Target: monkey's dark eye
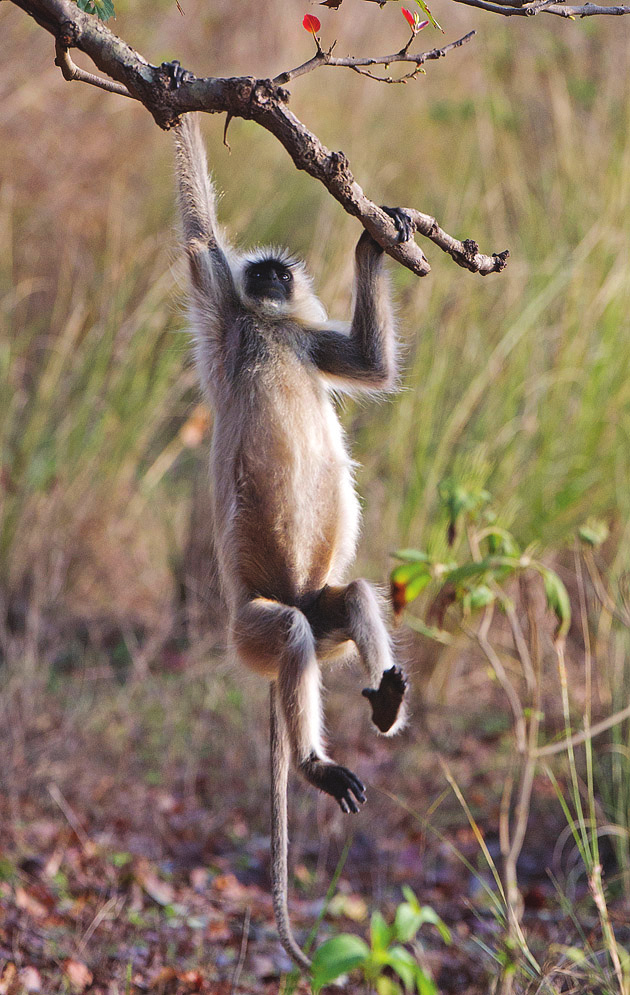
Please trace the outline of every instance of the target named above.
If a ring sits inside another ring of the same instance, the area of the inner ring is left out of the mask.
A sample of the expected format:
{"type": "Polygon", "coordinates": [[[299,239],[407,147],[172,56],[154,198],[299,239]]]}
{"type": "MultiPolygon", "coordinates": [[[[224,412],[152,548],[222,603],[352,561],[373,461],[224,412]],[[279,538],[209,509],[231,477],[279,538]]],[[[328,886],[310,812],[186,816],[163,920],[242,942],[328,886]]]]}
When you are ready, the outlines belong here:
{"type": "Polygon", "coordinates": [[[291,274],[288,272],[283,272],[280,278],[284,281],[290,281],[291,279],[291,274]]]}

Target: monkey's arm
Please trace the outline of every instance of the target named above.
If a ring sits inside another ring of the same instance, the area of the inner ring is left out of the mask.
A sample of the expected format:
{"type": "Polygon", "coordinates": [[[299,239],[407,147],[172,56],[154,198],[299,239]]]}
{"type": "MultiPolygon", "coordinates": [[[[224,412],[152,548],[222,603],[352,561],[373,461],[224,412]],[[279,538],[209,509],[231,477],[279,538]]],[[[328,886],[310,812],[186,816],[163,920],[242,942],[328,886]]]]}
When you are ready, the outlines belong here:
{"type": "Polygon", "coordinates": [[[189,261],[193,290],[215,308],[228,311],[236,307],[237,294],[227,253],[220,237],[216,215],[216,194],[208,173],[206,156],[196,114],[186,114],[175,129],[175,139],[178,186],[178,196],[185,246],[189,261]]]}
{"type": "MultiPolygon", "coordinates": [[[[314,333],[312,352],[314,361],[320,370],[334,378],[341,389],[345,380],[351,388],[385,390],[394,386],[396,375],[396,347],[393,316],[388,282],[383,263],[383,250],[365,230],[360,238],[355,251],[356,276],[354,313],[349,335],[326,329],[314,333]]],[[[413,223],[401,209],[385,209],[393,218],[399,230],[401,242],[412,236],[413,223]]]]}

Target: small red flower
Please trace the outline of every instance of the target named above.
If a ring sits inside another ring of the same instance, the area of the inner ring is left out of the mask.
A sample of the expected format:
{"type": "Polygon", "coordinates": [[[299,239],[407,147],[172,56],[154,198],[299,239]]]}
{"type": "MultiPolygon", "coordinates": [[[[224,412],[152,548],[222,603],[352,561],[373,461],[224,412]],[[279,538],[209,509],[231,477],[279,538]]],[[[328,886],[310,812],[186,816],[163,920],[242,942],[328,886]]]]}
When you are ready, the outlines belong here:
{"type": "Polygon", "coordinates": [[[315,38],[317,32],[321,29],[321,21],[316,16],[309,14],[305,14],[302,24],[305,30],[311,33],[315,38]]]}

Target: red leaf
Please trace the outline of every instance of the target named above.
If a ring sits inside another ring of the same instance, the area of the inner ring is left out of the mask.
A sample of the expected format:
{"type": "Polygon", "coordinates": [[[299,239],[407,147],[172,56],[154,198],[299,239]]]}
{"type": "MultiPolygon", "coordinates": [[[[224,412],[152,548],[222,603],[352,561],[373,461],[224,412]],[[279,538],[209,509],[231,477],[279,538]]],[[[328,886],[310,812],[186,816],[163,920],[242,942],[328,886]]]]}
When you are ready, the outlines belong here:
{"type": "Polygon", "coordinates": [[[407,9],[402,7],[402,13],[405,18],[410,26],[412,30],[415,30],[416,16],[418,16],[413,14],[407,9]]]}
{"type": "Polygon", "coordinates": [[[302,25],[306,31],[310,32],[315,37],[317,32],[321,29],[321,23],[317,17],[310,14],[306,14],[303,19],[302,25]]]}

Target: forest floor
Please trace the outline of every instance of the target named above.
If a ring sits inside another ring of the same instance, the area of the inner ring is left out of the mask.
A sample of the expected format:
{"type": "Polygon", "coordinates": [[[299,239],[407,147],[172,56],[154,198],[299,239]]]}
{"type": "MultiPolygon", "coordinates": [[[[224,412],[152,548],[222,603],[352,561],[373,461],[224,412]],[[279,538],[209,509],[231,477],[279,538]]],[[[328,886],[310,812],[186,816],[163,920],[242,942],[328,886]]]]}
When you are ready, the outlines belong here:
{"type": "MultiPolygon", "coordinates": [[[[20,691],[4,707],[2,735],[6,748],[0,800],[0,994],[17,995],[26,992],[131,995],[138,993],[277,993],[291,966],[277,939],[270,896],[265,728],[248,733],[247,716],[266,714],[263,689],[257,689],[245,715],[237,691],[222,679],[218,692],[206,675],[184,673],[147,675],[142,685],[122,687],[108,675],[92,687],[75,679],[38,694],[34,710],[20,691]]],[[[362,736],[368,725],[359,700],[348,708],[337,687],[329,700],[329,724],[336,754],[360,773],[368,785],[368,804],[357,818],[342,817],[335,805],[293,782],[291,791],[292,871],[291,917],[302,942],[320,912],[324,896],[350,834],[351,843],[334,898],[324,918],[317,942],[339,931],[369,935],[369,916],[375,907],[391,920],[403,885],[410,885],[423,905],[431,905],[452,931],[452,944],[446,947],[433,927],[423,927],[421,959],[444,995],[485,995],[492,990],[505,933],[495,909],[496,885],[467,817],[447,785],[438,754],[463,792],[491,855],[500,868],[499,826],[501,799],[513,744],[503,709],[478,698],[464,710],[430,714],[417,706],[409,730],[395,741],[362,736]]],[[[568,826],[546,775],[539,776],[518,874],[524,902],[524,928],[532,953],[552,970],[562,959],[558,952],[596,940],[597,916],[568,826]]],[[[614,886],[609,910],[622,942],[630,937],[630,897],[614,886]]],[[[604,851],[608,884],[614,884],[616,869],[610,849],[604,851]]],[[[366,988],[349,982],[345,991],[364,992],[366,988]]]]}

